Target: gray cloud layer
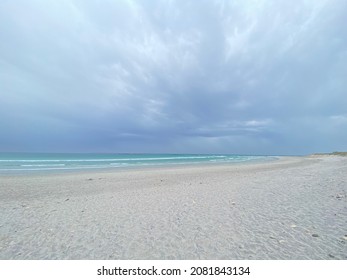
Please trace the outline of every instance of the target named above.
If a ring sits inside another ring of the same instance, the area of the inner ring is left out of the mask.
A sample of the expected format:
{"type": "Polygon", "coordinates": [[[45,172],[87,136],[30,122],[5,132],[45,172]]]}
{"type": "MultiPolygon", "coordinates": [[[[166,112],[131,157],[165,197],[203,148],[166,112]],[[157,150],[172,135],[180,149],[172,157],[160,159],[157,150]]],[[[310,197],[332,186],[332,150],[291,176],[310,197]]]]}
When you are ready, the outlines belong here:
{"type": "Polygon", "coordinates": [[[0,151],[71,151],[136,152],[215,152],[259,154],[297,154],[316,151],[347,150],[347,31],[344,27],[347,4],[345,0],[275,1],[103,1],[14,1],[5,0],[0,2],[0,151]]]}

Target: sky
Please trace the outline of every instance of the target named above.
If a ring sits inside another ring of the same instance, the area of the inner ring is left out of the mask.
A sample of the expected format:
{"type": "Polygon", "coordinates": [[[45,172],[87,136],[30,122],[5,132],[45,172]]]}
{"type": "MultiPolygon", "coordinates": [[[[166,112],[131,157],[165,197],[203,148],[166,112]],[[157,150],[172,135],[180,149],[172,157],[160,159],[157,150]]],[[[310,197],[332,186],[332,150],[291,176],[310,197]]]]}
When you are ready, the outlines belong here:
{"type": "Polygon", "coordinates": [[[1,0],[0,5],[0,152],[95,152],[166,153],[213,153],[293,155],[347,150],[347,30],[346,26],[347,0],[241,0],[163,1],[21,0],[1,0]]]}

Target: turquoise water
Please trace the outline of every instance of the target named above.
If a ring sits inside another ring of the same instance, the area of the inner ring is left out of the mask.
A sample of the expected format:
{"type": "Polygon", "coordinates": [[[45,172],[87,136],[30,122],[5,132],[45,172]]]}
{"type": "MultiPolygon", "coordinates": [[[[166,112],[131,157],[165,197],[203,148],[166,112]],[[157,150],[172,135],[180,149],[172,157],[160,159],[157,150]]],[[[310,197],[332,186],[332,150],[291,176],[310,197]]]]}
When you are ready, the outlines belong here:
{"type": "Polygon", "coordinates": [[[220,154],[60,154],[38,153],[0,153],[0,174],[42,171],[64,171],[75,170],[98,169],[112,169],[132,167],[157,166],[173,165],[213,163],[233,163],[270,160],[275,157],[265,156],[222,155],[220,154]]]}

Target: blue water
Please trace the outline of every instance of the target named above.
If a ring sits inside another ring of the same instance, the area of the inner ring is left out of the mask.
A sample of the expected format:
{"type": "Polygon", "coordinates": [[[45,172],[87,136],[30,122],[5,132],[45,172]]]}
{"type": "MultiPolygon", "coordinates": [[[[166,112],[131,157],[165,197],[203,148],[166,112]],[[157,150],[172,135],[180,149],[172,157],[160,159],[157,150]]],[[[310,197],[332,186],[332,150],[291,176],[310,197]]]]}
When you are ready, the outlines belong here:
{"type": "Polygon", "coordinates": [[[258,161],[270,160],[275,158],[268,156],[253,156],[210,154],[77,154],[73,153],[69,154],[31,153],[0,153],[0,174],[22,173],[42,171],[60,171],[96,169],[112,169],[134,167],[157,166],[173,165],[215,163],[234,163],[258,161]]]}

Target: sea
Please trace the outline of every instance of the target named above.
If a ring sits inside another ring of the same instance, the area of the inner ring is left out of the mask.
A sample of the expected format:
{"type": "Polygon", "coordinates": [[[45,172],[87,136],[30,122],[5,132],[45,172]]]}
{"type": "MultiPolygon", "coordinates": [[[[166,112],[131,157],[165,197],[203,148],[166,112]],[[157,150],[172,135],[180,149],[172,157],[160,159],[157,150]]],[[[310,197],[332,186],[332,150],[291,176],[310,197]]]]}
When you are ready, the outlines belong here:
{"type": "Polygon", "coordinates": [[[129,154],[124,153],[119,154],[93,153],[0,153],[0,174],[32,173],[39,172],[58,172],[109,169],[135,168],[146,167],[181,165],[211,164],[226,163],[245,163],[249,162],[274,160],[278,157],[272,156],[260,156],[240,155],[218,154],[129,154]]]}

